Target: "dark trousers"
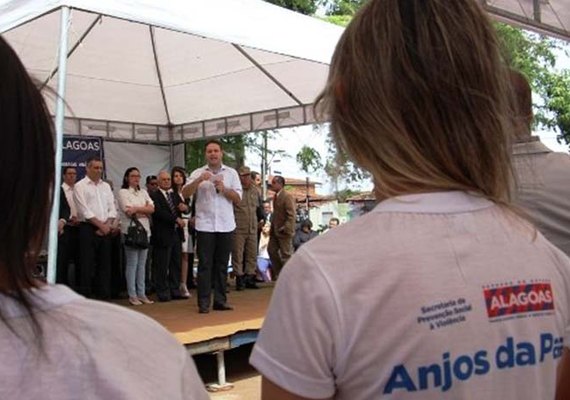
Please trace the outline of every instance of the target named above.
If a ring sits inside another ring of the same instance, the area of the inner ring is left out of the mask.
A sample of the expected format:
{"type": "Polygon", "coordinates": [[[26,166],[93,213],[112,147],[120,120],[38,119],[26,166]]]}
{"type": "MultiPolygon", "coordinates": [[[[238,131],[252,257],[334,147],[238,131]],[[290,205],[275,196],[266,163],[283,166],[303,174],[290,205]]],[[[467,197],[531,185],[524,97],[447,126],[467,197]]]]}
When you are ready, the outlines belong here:
{"type": "Polygon", "coordinates": [[[196,288],[194,273],[194,262],[195,254],[194,256],[195,240],[195,234],[193,230],[188,236],[189,243],[188,246],[192,251],[188,254],[188,274],[186,283],[188,288],[196,288]]]}
{"type": "Polygon", "coordinates": [[[169,246],[153,246],[152,275],[155,289],[159,299],[168,299],[171,297],[180,297],[179,289],[181,272],[181,242],[179,237],[175,236],[174,242],[169,246]]]}
{"type": "Polygon", "coordinates": [[[155,291],[154,279],[152,271],[153,259],[153,245],[149,245],[146,264],[145,269],[145,286],[147,295],[155,291]]]}
{"type": "Polygon", "coordinates": [[[78,283],[76,280],[77,276],[77,267],[79,263],[79,227],[77,226],[65,225],[63,234],[58,237],[58,255],[57,262],[56,283],[67,285],[72,288],[76,288],[78,283]],[[75,272],[73,275],[73,280],[70,276],[70,270],[69,266],[72,259],[75,265],[75,272]]]}
{"type": "Polygon", "coordinates": [[[111,263],[110,280],[111,296],[114,298],[119,298],[121,293],[126,291],[126,285],[124,255],[121,234],[117,234],[111,237],[111,263]]]}
{"type": "Polygon", "coordinates": [[[106,300],[111,298],[111,260],[112,238],[109,236],[100,236],[95,234],[97,228],[89,223],[81,223],[79,227],[80,259],[79,277],[78,281],[79,283],[78,292],[88,297],[96,297],[106,300]]]}
{"type": "Polygon", "coordinates": [[[211,300],[212,280],[214,288],[214,304],[226,304],[226,284],[228,263],[232,247],[233,232],[222,233],[216,232],[202,232],[196,231],[197,242],[198,270],[197,282],[198,302],[199,308],[209,308],[211,300]]]}

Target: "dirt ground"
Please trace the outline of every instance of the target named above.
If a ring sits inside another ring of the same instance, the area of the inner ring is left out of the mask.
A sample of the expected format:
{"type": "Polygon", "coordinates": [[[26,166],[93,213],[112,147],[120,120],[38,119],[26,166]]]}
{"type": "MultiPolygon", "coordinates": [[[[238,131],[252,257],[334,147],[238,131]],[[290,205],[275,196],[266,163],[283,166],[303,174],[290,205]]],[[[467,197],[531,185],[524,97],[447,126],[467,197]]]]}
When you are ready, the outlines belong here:
{"type": "MultiPolygon", "coordinates": [[[[254,368],[249,365],[248,359],[253,345],[245,345],[225,352],[226,368],[226,380],[233,384],[233,388],[226,391],[210,392],[211,399],[216,400],[260,400],[261,377],[254,368]]],[[[202,378],[205,383],[212,383],[217,381],[216,359],[214,355],[206,354],[194,357],[198,370],[202,378]]]]}

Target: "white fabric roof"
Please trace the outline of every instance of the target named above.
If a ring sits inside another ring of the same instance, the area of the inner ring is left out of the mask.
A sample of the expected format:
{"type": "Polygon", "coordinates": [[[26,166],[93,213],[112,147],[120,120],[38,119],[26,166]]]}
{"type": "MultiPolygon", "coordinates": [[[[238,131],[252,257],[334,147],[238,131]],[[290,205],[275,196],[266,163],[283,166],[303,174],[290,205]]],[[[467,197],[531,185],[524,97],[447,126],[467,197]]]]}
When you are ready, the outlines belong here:
{"type": "Polygon", "coordinates": [[[489,13],[499,20],[553,36],[569,41],[570,39],[570,0],[480,0],[489,13]]]}
{"type": "MultiPolygon", "coordinates": [[[[119,137],[132,138],[160,136],[160,129],[137,129],[129,124],[172,125],[185,125],[175,132],[179,139],[302,124],[310,121],[305,105],[310,105],[324,84],[331,56],[342,29],[331,24],[277,7],[259,0],[0,0],[0,31],[15,49],[30,72],[42,81],[49,79],[49,85],[55,88],[58,76],[56,72],[61,6],[72,7],[68,46],[71,54],[68,58],[66,100],[69,106],[66,116],[90,120],[128,122],[114,125],[113,130],[119,137]]],[[[95,134],[106,126],[90,122],[78,125],[68,121],[67,131],[95,134]]]]}
{"type": "MultiPolygon", "coordinates": [[[[297,125],[312,122],[310,105],[324,84],[330,58],[342,29],[314,18],[304,16],[257,0],[0,0],[0,32],[14,47],[31,73],[55,88],[58,76],[56,72],[60,10],[63,5],[72,8],[69,38],[68,78],[66,99],[69,106],[66,123],[66,132],[106,136],[111,138],[133,140],[180,140],[297,125]],[[175,126],[170,131],[163,126],[175,126]]],[[[488,12],[503,21],[570,40],[570,0],[480,0],[488,12]]]]}

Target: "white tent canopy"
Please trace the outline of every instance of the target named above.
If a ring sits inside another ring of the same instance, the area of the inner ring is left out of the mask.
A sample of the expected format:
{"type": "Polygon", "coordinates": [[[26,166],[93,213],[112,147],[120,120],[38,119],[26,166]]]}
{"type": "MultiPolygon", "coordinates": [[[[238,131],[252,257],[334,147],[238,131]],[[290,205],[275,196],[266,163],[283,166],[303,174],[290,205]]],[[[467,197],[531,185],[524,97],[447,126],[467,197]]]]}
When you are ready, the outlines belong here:
{"type": "MultiPolygon", "coordinates": [[[[103,136],[108,139],[174,142],[197,138],[311,123],[310,104],[324,85],[331,56],[342,28],[277,7],[259,0],[171,0],[161,2],[154,0],[0,0],[0,32],[14,48],[31,74],[53,87],[59,95],[51,105],[55,115],[56,137],[56,172],[61,165],[63,132],[103,136]],[[69,107],[64,109],[63,99],[69,107]]],[[[57,228],[59,197],[55,196],[50,220],[49,239],[49,254],[57,254],[57,228]]],[[[55,257],[48,257],[48,281],[55,282],[55,257]]],[[[58,190],[61,176],[57,172],[54,187],[58,190]]]]}
{"type": "Polygon", "coordinates": [[[73,133],[106,136],[117,139],[152,141],[174,141],[311,123],[310,105],[324,84],[331,56],[342,28],[256,0],[133,0],[127,1],[105,0],[0,0],[0,31],[15,49],[31,73],[54,88],[58,78],[57,61],[61,7],[71,7],[68,46],[66,132],[73,133]]]}
{"type": "MultiPolygon", "coordinates": [[[[54,88],[57,81],[57,52],[59,45],[59,19],[62,7],[71,7],[68,47],[66,133],[103,136],[110,139],[170,142],[312,123],[311,103],[323,85],[331,55],[342,29],[333,25],[280,8],[259,0],[129,0],[0,0],[0,31],[16,50],[31,73],[54,88]]],[[[569,40],[570,12],[569,0],[481,0],[482,4],[495,18],[569,40]]]]}
{"type": "Polygon", "coordinates": [[[497,19],[505,22],[569,41],[570,39],[570,0],[480,0],[486,10],[497,19]]]}

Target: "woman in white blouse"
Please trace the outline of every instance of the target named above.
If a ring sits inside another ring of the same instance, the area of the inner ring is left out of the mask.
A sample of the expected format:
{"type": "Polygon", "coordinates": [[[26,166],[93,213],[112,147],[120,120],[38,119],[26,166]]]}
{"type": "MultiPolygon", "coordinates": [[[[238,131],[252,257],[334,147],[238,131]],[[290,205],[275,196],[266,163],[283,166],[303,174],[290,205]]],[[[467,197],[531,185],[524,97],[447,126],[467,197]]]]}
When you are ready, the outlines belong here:
{"type": "MultiPolygon", "coordinates": [[[[149,215],[154,212],[154,204],[145,190],[140,188],[140,180],[141,176],[139,170],[134,167],[130,167],[125,172],[123,179],[122,188],[119,192],[119,204],[121,223],[121,231],[125,236],[133,217],[136,217],[144,227],[150,239],[150,230],[149,215]]],[[[127,288],[130,304],[134,306],[154,303],[145,295],[145,267],[148,249],[143,249],[131,247],[125,245],[126,273],[127,288]]]]}

